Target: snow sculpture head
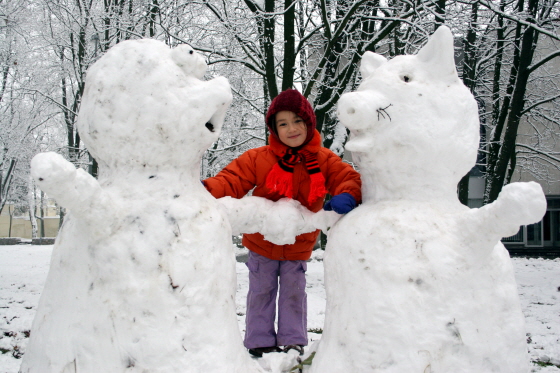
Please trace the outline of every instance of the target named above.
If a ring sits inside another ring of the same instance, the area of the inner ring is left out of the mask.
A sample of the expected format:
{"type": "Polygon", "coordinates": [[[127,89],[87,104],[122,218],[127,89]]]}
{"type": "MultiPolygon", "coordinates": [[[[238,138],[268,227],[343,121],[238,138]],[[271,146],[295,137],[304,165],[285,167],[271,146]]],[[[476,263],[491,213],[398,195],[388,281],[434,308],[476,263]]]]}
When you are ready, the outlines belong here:
{"type": "Polygon", "coordinates": [[[206,70],[205,59],[186,44],[172,49],[160,42],[148,39],[121,42],[111,49],[88,70],[84,95],[77,125],[81,136],[88,149],[102,166],[101,169],[127,166],[132,167],[185,166],[199,161],[203,153],[219,136],[226,111],[232,98],[227,78],[219,77],[209,81],[200,81],[206,70]],[[176,154],[175,149],[182,149],[176,154]]]}
{"type": "Polygon", "coordinates": [[[415,55],[398,56],[388,61],[383,56],[370,52],[364,54],[361,65],[363,81],[357,91],[343,95],[338,103],[338,115],[341,121],[351,132],[351,139],[346,145],[362,166],[360,170],[370,174],[364,176],[373,177],[378,185],[375,198],[382,198],[413,188],[415,193],[429,193],[444,182],[446,188],[456,185],[460,180],[475,164],[479,138],[479,126],[477,105],[472,95],[457,76],[454,61],[453,36],[448,28],[441,27],[432,36],[427,44],[415,55]]]}

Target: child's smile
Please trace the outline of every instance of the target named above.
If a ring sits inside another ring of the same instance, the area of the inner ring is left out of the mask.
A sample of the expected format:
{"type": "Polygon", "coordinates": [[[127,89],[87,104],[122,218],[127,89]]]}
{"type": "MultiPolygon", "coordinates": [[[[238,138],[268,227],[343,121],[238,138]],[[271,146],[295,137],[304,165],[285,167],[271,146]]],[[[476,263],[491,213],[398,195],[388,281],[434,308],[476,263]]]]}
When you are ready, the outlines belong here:
{"type": "Polygon", "coordinates": [[[301,117],[290,111],[281,111],[276,114],[275,120],[276,122],[276,127],[279,139],[286,145],[290,147],[296,147],[300,146],[305,142],[307,135],[307,128],[306,124],[301,117]]]}

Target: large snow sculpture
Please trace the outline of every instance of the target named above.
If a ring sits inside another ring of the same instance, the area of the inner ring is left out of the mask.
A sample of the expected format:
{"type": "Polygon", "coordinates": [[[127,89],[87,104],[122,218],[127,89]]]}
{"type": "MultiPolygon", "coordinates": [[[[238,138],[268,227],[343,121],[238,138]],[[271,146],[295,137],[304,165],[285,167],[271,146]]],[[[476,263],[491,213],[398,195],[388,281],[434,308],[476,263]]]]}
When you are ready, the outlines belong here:
{"type": "Polygon", "coordinates": [[[361,70],[364,79],[357,91],[343,95],[338,106],[339,119],[352,133],[346,147],[354,155],[363,179],[363,204],[340,220],[331,230],[324,258],[327,305],[324,333],[311,369],[313,373],[345,372],[438,373],[529,372],[523,320],[508,252],[499,241],[501,237],[514,234],[521,225],[538,222],[547,208],[541,187],[535,183],[516,183],[506,186],[495,202],[479,209],[469,209],[457,200],[456,185],[475,163],[479,138],[479,126],[476,101],[458,78],[453,60],[453,36],[448,28],[440,27],[416,56],[399,56],[387,62],[382,56],[368,52],[363,56],[361,70]]]}
{"type": "Polygon", "coordinates": [[[234,298],[236,287],[235,259],[231,243],[231,229],[223,210],[201,184],[199,178],[200,161],[204,151],[218,138],[226,111],[232,99],[229,83],[222,76],[206,82],[200,79],[207,69],[203,58],[186,45],[172,49],[155,40],[124,41],[111,49],[88,70],[85,92],[79,116],[78,127],[82,139],[99,163],[100,172],[98,181],[53,153],[38,154],[32,161],[32,172],[40,187],[70,211],[54,247],[51,267],[32,328],[30,339],[20,372],[54,373],[181,372],[261,372],[243,347],[235,312],[234,298]]]}

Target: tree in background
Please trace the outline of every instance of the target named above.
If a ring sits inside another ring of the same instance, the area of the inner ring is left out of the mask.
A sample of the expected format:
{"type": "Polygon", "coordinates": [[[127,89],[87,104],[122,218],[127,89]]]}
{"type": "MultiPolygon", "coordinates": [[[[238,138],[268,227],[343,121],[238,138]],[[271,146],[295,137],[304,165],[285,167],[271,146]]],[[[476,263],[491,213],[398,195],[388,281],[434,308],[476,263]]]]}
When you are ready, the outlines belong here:
{"type": "Polygon", "coordinates": [[[29,162],[32,156],[39,151],[41,144],[46,144],[57,136],[47,135],[52,128],[47,124],[51,118],[46,104],[33,89],[34,80],[41,78],[36,67],[36,53],[31,42],[32,36],[27,31],[31,24],[28,12],[31,6],[22,2],[3,2],[0,11],[0,69],[1,73],[0,86],[0,213],[7,203],[16,205],[24,201],[27,189],[27,176],[29,172],[29,162]]]}
{"type": "MultiPolygon", "coordinates": [[[[507,83],[496,81],[492,91],[495,99],[492,103],[495,110],[490,121],[486,183],[484,203],[490,203],[496,199],[503,186],[510,181],[516,166],[516,158],[517,136],[520,124],[524,120],[532,120],[556,123],[557,127],[559,98],[558,91],[552,91],[545,88],[546,84],[538,76],[538,69],[554,59],[560,57],[560,49],[546,56],[535,55],[540,40],[546,35],[558,41],[559,12],[553,1],[530,0],[526,2],[522,0],[518,0],[513,11],[520,16],[505,29],[515,35],[510,40],[510,58],[506,59],[502,56],[495,63],[496,68],[506,72],[507,83]],[[557,106],[551,116],[543,115],[543,106],[546,102],[557,106]],[[533,95],[528,91],[534,82],[533,95]]],[[[560,165],[555,157],[549,158],[558,170],[560,165]]],[[[541,152],[537,141],[534,153],[541,152]]],[[[550,83],[551,76],[544,78],[550,83]]],[[[536,132],[537,138],[545,139],[536,132]]],[[[552,85],[558,85],[557,79],[552,85]]],[[[541,148],[547,154],[546,148],[541,148]]],[[[503,49],[507,46],[499,46],[503,49]]],[[[557,133],[557,128],[553,131],[557,133]]]]}
{"type": "MultiPolygon", "coordinates": [[[[560,54],[558,46],[559,7],[557,1],[519,0],[512,2],[501,0],[498,4],[482,1],[468,2],[469,21],[463,37],[461,73],[464,83],[474,94],[480,109],[482,139],[479,156],[479,164],[475,171],[482,172],[485,179],[485,190],[482,203],[486,204],[495,200],[504,185],[510,182],[517,165],[519,154],[523,154],[523,168],[543,181],[547,179],[543,172],[542,162],[559,171],[560,164],[550,139],[558,137],[558,119],[560,115],[560,102],[558,92],[559,74],[550,69],[560,54]],[[529,141],[531,145],[517,142],[521,123],[529,123],[532,129],[523,141],[529,141]]],[[[459,197],[465,205],[468,197],[468,174],[459,185],[459,197]]]]}

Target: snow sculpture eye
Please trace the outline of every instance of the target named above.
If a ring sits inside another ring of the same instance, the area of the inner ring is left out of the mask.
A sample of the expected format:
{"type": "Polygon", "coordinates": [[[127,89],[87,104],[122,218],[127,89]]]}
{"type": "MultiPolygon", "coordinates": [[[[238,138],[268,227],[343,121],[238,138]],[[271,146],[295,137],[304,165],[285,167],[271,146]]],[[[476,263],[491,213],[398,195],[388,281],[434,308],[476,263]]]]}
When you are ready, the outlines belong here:
{"type": "Polygon", "coordinates": [[[407,83],[411,81],[411,78],[407,75],[403,75],[401,78],[403,81],[407,83]]]}
{"type": "Polygon", "coordinates": [[[190,54],[192,55],[194,52],[193,50],[190,50],[189,53],[190,54]]]}
{"type": "Polygon", "coordinates": [[[212,123],[208,122],[205,125],[207,129],[211,132],[214,132],[214,125],[212,123]]]}

